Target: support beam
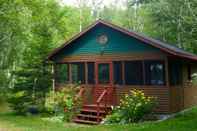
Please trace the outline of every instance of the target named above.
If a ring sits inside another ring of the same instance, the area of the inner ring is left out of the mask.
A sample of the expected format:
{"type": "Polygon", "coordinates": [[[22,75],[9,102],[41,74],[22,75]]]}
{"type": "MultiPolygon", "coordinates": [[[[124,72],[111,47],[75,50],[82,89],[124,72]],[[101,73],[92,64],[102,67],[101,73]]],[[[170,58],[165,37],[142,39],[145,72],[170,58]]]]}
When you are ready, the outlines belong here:
{"type": "Polygon", "coordinates": [[[120,62],[122,63],[122,78],[123,84],[124,86],[126,82],[125,81],[125,62],[124,61],[120,62]]]}
{"type": "Polygon", "coordinates": [[[142,64],[143,68],[142,66],[143,70],[142,73],[143,71],[143,84],[146,85],[146,75],[145,70],[146,72],[145,68],[146,70],[145,65],[145,61],[142,61],[142,64]]]}
{"type": "Polygon", "coordinates": [[[166,56],[165,61],[165,72],[166,86],[169,87],[170,87],[169,76],[169,70],[168,66],[169,68],[168,59],[166,56]]]}
{"type": "Polygon", "coordinates": [[[83,63],[85,64],[85,84],[88,84],[88,63],[87,62],[83,63]]]}
{"type": "Polygon", "coordinates": [[[69,70],[69,82],[71,85],[72,81],[72,67],[71,63],[68,64],[69,70]]]}

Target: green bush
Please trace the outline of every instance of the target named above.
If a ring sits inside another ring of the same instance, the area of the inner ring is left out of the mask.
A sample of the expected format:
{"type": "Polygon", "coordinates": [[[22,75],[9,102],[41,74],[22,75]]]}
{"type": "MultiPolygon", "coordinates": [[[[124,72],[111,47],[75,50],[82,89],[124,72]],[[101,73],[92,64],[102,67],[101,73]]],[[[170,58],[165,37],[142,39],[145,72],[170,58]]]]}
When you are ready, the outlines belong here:
{"type": "Polygon", "coordinates": [[[7,101],[7,96],[5,94],[1,93],[0,94],[0,112],[4,112],[9,111],[9,109],[7,101]]]}
{"type": "Polygon", "coordinates": [[[116,107],[112,110],[112,114],[107,116],[105,120],[104,119],[104,123],[108,124],[115,123],[131,123],[138,122],[143,119],[144,116],[151,113],[153,109],[156,105],[156,99],[153,97],[146,97],[142,91],[137,90],[133,90],[129,93],[131,94],[126,94],[120,101],[120,105],[116,107]]]}
{"type": "Polygon", "coordinates": [[[194,73],[192,76],[192,83],[195,85],[197,85],[197,73],[194,73]]]}
{"type": "Polygon", "coordinates": [[[15,112],[15,113],[19,114],[23,114],[27,113],[28,109],[29,106],[32,105],[32,101],[31,98],[32,100],[31,96],[30,96],[24,91],[18,91],[18,92],[10,94],[10,95],[8,99],[9,104],[10,102],[10,106],[15,112]]]}
{"type": "Polygon", "coordinates": [[[50,114],[55,114],[55,116],[59,116],[63,115],[64,117],[63,119],[68,122],[70,122],[75,114],[79,112],[80,111],[81,103],[81,98],[77,98],[76,100],[76,96],[79,91],[80,87],[78,86],[69,86],[65,87],[59,91],[55,92],[51,92],[48,96],[46,101],[45,106],[48,112],[52,113],[50,114]]]}

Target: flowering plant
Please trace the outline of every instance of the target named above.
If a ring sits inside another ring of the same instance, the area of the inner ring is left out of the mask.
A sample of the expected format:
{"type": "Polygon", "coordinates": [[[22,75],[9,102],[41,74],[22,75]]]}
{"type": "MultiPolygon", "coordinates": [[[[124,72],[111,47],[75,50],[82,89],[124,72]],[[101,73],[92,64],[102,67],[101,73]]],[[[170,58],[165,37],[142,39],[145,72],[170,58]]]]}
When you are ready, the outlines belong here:
{"type": "Polygon", "coordinates": [[[80,97],[76,97],[76,96],[80,89],[80,87],[76,85],[77,86],[69,85],[71,86],[67,86],[58,91],[54,92],[50,94],[46,101],[45,106],[50,112],[54,112],[56,117],[57,116],[59,115],[59,116],[63,115],[64,117],[63,119],[68,122],[70,122],[75,115],[79,112],[81,107],[82,101],[80,97]]]}
{"type": "Polygon", "coordinates": [[[157,98],[153,97],[145,96],[145,95],[142,91],[134,89],[136,90],[130,90],[130,94],[126,94],[120,101],[120,105],[113,109],[112,114],[106,117],[105,123],[131,123],[140,121],[145,115],[151,113],[153,109],[156,105],[157,104],[156,99],[157,98]]]}

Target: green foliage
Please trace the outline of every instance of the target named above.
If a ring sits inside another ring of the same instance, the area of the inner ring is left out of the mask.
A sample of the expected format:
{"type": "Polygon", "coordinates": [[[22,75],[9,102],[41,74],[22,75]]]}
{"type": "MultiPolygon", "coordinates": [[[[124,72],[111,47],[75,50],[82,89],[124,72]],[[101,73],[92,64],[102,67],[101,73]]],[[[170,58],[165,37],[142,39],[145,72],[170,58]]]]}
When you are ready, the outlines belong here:
{"type": "Polygon", "coordinates": [[[45,99],[45,95],[49,90],[50,85],[51,87],[51,83],[50,72],[45,70],[42,70],[42,66],[38,68],[37,67],[29,69],[29,67],[23,68],[20,70],[15,71],[14,73],[17,79],[16,80],[14,86],[14,88],[10,89],[10,96],[8,100],[9,103],[12,108],[16,113],[25,114],[31,106],[36,106],[39,111],[41,112],[44,108],[45,99]]]}
{"type": "Polygon", "coordinates": [[[0,17],[0,26],[2,29],[0,32],[0,68],[3,70],[0,70],[0,89],[10,93],[9,101],[11,105],[16,112],[24,114],[28,107],[33,105],[40,110],[44,110],[45,96],[49,91],[52,83],[51,78],[51,66],[44,63],[47,56],[52,49],[60,44],[62,44],[63,40],[70,38],[72,34],[76,32],[79,28],[78,23],[77,14],[74,7],[61,6],[57,1],[49,0],[21,0],[12,2],[8,1],[0,0],[0,10],[2,15],[0,17]],[[18,97],[14,100],[15,96],[20,92],[25,92],[23,96],[18,97]]]}
{"type": "Polygon", "coordinates": [[[45,118],[41,118],[40,116],[32,116],[28,117],[24,116],[19,116],[12,114],[0,114],[0,128],[3,129],[13,131],[17,130],[24,131],[22,130],[41,131],[66,131],[64,130],[73,131],[196,131],[197,127],[196,122],[197,124],[197,107],[195,107],[191,109],[184,112],[184,113],[180,114],[174,118],[159,122],[148,122],[132,124],[128,124],[122,125],[118,124],[106,125],[102,125],[92,126],[80,124],[67,123],[63,122],[59,122],[49,121],[49,120],[45,118]]]}
{"type": "Polygon", "coordinates": [[[192,76],[192,83],[195,85],[197,85],[197,73],[194,73],[192,76]]]}
{"type": "Polygon", "coordinates": [[[11,94],[11,96],[9,96],[8,101],[9,102],[12,109],[18,114],[25,114],[27,111],[29,107],[32,103],[32,99],[31,96],[27,95],[27,93],[23,91],[21,91],[11,94]]]}
{"type": "Polygon", "coordinates": [[[48,112],[55,113],[56,116],[61,115],[65,116],[64,117],[63,119],[68,122],[70,122],[75,114],[79,112],[81,105],[81,98],[76,97],[76,96],[79,91],[80,86],[76,86],[70,85],[65,87],[59,91],[55,92],[51,92],[48,96],[45,105],[48,111],[48,112]]]}
{"type": "Polygon", "coordinates": [[[23,90],[27,90],[34,88],[30,85],[35,81],[40,85],[39,89],[44,88],[49,85],[45,78],[50,76],[49,72],[50,66],[43,65],[47,56],[52,49],[62,43],[66,40],[71,37],[71,35],[79,30],[78,19],[79,18],[74,7],[61,6],[58,1],[50,0],[24,0],[10,1],[0,0],[0,25],[1,29],[0,34],[0,70],[0,89],[6,89],[11,88],[11,89],[15,88],[17,83],[21,83],[21,77],[25,77],[27,76],[22,76],[17,72],[28,74],[26,79],[31,83],[25,82],[27,85],[25,89],[23,83],[23,90]],[[42,74],[44,71],[45,75],[42,74]],[[31,79],[29,78],[31,75],[31,79]],[[40,84],[43,83],[43,85],[40,84]]]}
{"type": "Polygon", "coordinates": [[[107,116],[105,123],[109,124],[110,123],[131,123],[138,122],[146,115],[151,113],[156,104],[156,102],[155,98],[151,97],[146,97],[142,91],[137,90],[133,90],[129,93],[131,94],[126,94],[120,101],[120,106],[117,107],[113,110],[111,115],[107,116]]]}

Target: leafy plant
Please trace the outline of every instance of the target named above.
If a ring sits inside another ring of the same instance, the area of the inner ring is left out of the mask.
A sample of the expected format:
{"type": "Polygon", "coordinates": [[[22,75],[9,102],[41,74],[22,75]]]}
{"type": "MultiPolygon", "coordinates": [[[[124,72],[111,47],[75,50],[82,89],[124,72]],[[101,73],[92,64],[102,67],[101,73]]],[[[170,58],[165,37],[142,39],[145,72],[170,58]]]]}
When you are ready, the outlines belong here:
{"type": "Polygon", "coordinates": [[[9,96],[8,101],[10,103],[10,107],[15,111],[15,113],[19,114],[23,114],[27,113],[28,109],[29,106],[32,105],[32,98],[26,93],[28,92],[23,91],[19,91],[15,93],[13,93],[9,96]]]}
{"type": "Polygon", "coordinates": [[[197,73],[194,73],[192,76],[192,83],[195,85],[197,85],[197,73]]]}
{"type": "Polygon", "coordinates": [[[68,122],[70,122],[75,114],[80,110],[81,104],[81,98],[77,98],[76,96],[79,91],[80,86],[76,86],[70,85],[65,87],[59,91],[55,92],[51,92],[49,96],[47,98],[46,103],[45,105],[48,111],[55,114],[56,116],[64,114],[64,118],[63,119],[68,122]]]}
{"type": "Polygon", "coordinates": [[[129,92],[131,93],[130,94],[126,94],[120,101],[120,106],[118,106],[115,108],[113,110],[111,115],[107,116],[104,122],[105,123],[109,124],[110,123],[129,123],[138,122],[147,114],[151,113],[153,109],[156,105],[156,99],[153,97],[146,97],[144,93],[141,91],[137,90],[133,90],[129,92]]]}

